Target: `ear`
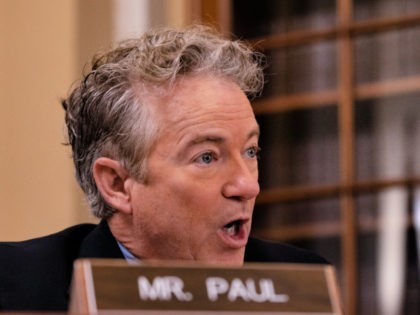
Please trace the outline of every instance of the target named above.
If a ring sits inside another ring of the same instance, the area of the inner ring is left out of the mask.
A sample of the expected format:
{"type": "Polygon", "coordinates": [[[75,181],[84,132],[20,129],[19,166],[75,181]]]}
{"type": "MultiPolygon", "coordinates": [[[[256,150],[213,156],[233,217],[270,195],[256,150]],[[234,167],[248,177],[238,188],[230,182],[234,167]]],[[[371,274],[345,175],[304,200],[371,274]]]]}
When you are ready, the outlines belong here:
{"type": "Polygon", "coordinates": [[[130,178],[130,177],[126,169],[119,162],[109,158],[102,157],[95,160],[93,167],[93,176],[100,193],[106,202],[112,207],[117,210],[131,215],[131,208],[129,186],[125,184],[130,178]]]}

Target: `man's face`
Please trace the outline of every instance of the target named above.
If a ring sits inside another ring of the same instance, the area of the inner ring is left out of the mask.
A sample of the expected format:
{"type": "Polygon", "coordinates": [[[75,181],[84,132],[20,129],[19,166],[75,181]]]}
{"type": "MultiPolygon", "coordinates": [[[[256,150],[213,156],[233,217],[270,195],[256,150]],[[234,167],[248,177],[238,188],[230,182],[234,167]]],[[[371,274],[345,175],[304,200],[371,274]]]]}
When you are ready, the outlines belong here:
{"type": "Polygon", "coordinates": [[[158,119],[160,131],[159,136],[148,157],[148,168],[147,179],[144,183],[134,182],[131,186],[131,202],[136,244],[132,251],[141,258],[150,259],[197,260],[210,263],[242,264],[245,246],[250,232],[253,209],[256,197],[259,192],[257,158],[259,129],[248,99],[238,86],[230,81],[208,77],[184,78],[169,95],[162,97],[151,96],[146,100],[157,106],[156,116],[158,119]]]}

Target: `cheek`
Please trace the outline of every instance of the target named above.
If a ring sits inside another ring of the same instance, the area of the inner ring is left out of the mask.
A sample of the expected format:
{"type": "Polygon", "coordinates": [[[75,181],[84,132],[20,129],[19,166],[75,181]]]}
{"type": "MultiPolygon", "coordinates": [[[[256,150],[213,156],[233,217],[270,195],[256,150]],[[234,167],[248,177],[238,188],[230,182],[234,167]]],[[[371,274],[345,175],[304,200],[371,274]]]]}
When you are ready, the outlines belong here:
{"type": "Polygon", "coordinates": [[[203,183],[199,181],[195,181],[193,184],[188,186],[180,185],[173,189],[174,195],[172,199],[182,207],[186,209],[190,209],[194,215],[198,216],[203,215],[208,212],[212,209],[218,208],[219,198],[219,191],[217,186],[213,183],[203,183]]]}
{"type": "Polygon", "coordinates": [[[183,181],[179,180],[168,185],[169,190],[165,191],[161,196],[165,196],[166,216],[170,217],[170,222],[179,226],[175,228],[181,233],[195,234],[199,231],[205,234],[205,232],[212,224],[216,217],[216,212],[219,207],[215,187],[214,185],[205,184],[201,181],[183,181]]]}
{"type": "Polygon", "coordinates": [[[191,220],[191,215],[200,204],[199,200],[199,191],[192,185],[188,185],[179,181],[170,182],[162,180],[159,185],[148,186],[141,190],[137,191],[133,205],[136,222],[140,225],[146,225],[152,228],[154,227],[157,229],[167,228],[168,225],[172,225],[172,229],[176,228],[175,221],[178,226],[182,222],[185,224],[191,220]]]}
{"type": "Polygon", "coordinates": [[[214,200],[217,196],[217,184],[207,176],[205,178],[201,173],[200,176],[193,175],[187,172],[183,173],[177,172],[171,179],[161,186],[163,188],[162,195],[168,197],[176,204],[180,206],[193,205],[203,205],[216,200],[214,200]]]}
{"type": "Polygon", "coordinates": [[[177,232],[188,231],[195,229],[205,229],[207,223],[210,223],[215,216],[216,209],[219,209],[218,190],[218,185],[212,180],[207,179],[202,176],[199,179],[187,172],[170,172],[162,172],[147,185],[140,188],[136,193],[136,199],[135,204],[137,217],[136,220],[140,229],[146,225],[149,230],[152,229],[163,234],[163,229],[179,230],[177,232]]]}

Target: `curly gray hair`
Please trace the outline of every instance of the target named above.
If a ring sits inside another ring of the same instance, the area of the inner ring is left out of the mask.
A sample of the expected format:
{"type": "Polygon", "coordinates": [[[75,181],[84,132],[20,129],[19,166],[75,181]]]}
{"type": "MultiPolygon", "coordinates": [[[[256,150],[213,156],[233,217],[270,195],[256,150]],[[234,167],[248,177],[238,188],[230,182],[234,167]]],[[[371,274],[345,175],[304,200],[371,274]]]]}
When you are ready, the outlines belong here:
{"type": "Polygon", "coordinates": [[[211,75],[232,80],[251,98],[262,91],[263,82],[262,55],[255,52],[242,42],[225,39],[209,28],[202,26],[196,26],[182,30],[164,28],[150,31],[139,38],[121,42],[116,48],[95,56],[92,61],[90,70],[73,89],[68,98],[62,101],[65,112],[65,121],[68,133],[68,142],[71,146],[76,172],[76,177],[85,194],[88,203],[94,215],[101,218],[109,218],[115,211],[103,199],[96,186],[92,172],[94,161],[98,158],[104,156],[120,161],[130,175],[141,181],[146,180],[146,160],[151,147],[157,137],[157,125],[153,118],[149,107],[142,103],[141,87],[155,87],[172,86],[180,77],[190,75],[211,75]]]}

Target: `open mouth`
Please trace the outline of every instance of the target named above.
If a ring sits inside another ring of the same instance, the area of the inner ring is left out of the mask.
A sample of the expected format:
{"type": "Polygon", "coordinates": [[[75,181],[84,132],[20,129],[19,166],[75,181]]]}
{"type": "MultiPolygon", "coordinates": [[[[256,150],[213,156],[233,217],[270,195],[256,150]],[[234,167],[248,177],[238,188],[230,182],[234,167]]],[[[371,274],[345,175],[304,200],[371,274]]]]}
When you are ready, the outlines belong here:
{"type": "Polygon", "coordinates": [[[230,248],[238,249],[242,248],[246,245],[248,238],[249,234],[248,219],[236,219],[238,220],[233,220],[228,223],[222,227],[219,231],[219,235],[222,241],[230,248]]]}
{"type": "Polygon", "coordinates": [[[235,236],[239,234],[242,226],[243,226],[243,220],[235,220],[225,225],[223,229],[229,236],[235,236]]]}

